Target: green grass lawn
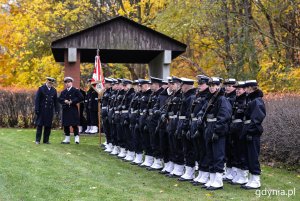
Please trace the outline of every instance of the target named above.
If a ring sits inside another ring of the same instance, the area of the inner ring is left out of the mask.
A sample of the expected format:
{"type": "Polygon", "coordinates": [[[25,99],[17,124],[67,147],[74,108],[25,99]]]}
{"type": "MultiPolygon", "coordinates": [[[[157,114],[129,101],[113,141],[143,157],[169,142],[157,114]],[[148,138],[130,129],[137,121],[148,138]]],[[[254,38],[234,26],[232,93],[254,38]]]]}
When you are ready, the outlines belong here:
{"type": "Polygon", "coordinates": [[[48,145],[43,144],[37,145],[34,144],[35,134],[35,130],[31,129],[0,129],[0,201],[15,201],[22,200],[26,201],[37,200],[60,200],[64,201],[83,200],[89,201],[100,200],[198,200],[300,200],[299,191],[300,176],[294,172],[263,166],[262,179],[262,186],[261,190],[267,189],[282,190],[286,191],[295,189],[295,194],[289,197],[281,195],[263,195],[259,197],[255,190],[248,191],[240,189],[239,186],[233,186],[225,183],[224,190],[211,192],[193,186],[188,182],[180,182],[173,178],[168,178],[155,172],[150,172],[145,169],[132,165],[108,154],[101,150],[98,145],[99,143],[98,137],[94,136],[81,136],[81,145],[74,144],[74,138],[72,138],[72,144],[68,145],[59,144],[63,138],[62,131],[53,131],[50,137],[52,144],[48,145]]]}

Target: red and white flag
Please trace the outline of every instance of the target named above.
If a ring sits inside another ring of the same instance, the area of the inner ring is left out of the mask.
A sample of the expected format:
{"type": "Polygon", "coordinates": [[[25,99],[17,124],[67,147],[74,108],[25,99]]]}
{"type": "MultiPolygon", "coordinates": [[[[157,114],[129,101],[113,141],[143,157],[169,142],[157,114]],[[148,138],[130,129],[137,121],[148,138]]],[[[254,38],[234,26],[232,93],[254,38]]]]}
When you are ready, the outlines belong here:
{"type": "Polygon", "coordinates": [[[94,71],[93,73],[91,82],[98,82],[97,87],[101,88],[102,90],[104,87],[104,82],[105,82],[102,69],[101,64],[100,57],[98,54],[95,58],[95,66],[94,71]]]}

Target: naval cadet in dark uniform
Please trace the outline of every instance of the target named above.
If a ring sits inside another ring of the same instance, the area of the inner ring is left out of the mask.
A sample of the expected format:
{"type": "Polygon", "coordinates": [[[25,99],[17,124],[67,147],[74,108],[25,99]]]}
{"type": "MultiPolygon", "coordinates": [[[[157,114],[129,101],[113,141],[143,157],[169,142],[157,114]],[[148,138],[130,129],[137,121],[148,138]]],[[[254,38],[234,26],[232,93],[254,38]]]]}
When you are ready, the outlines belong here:
{"type": "Polygon", "coordinates": [[[120,122],[122,130],[122,132],[118,132],[118,143],[120,147],[120,152],[118,155],[119,158],[125,158],[127,154],[129,151],[131,156],[133,151],[132,147],[127,146],[131,144],[126,141],[130,138],[131,132],[130,134],[129,121],[129,107],[132,99],[134,95],[134,90],[132,87],[132,81],[127,79],[123,79],[122,82],[123,88],[124,86],[124,91],[125,93],[121,102],[119,105],[120,109],[120,122]]]}
{"type": "Polygon", "coordinates": [[[145,153],[145,157],[144,161],[140,166],[148,167],[152,165],[153,161],[153,156],[148,155],[149,151],[149,148],[147,142],[147,137],[149,134],[145,132],[148,132],[148,129],[144,129],[148,126],[146,126],[147,122],[146,123],[148,112],[148,105],[152,92],[150,88],[150,82],[149,80],[139,79],[139,83],[141,86],[142,93],[141,95],[139,107],[139,111],[140,113],[138,127],[139,125],[139,136],[135,136],[138,137],[137,142],[141,142],[142,146],[142,150],[137,150],[137,154],[141,154],[143,150],[145,153]],[[145,135],[146,137],[143,136],[145,135]]]}
{"type": "Polygon", "coordinates": [[[37,127],[35,144],[40,144],[41,137],[43,128],[44,127],[43,143],[48,144],[50,144],[49,139],[53,119],[54,111],[58,114],[57,93],[56,89],[53,86],[55,79],[47,76],[47,80],[45,84],[40,87],[39,88],[36,94],[35,99],[35,109],[36,119],[35,123],[37,127]]]}
{"type": "MultiPolygon", "coordinates": [[[[223,176],[223,180],[232,180],[237,174],[237,168],[235,167],[233,167],[232,160],[234,154],[232,141],[231,136],[229,133],[228,135],[226,135],[225,154],[225,164],[226,162],[225,175],[223,176]]],[[[235,101],[236,95],[236,90],[234,86],[236,83],[236,79],[232,78],[229,78],[224,80],[223,85],[225,89],[225,96],[229,101],[232,107],[235,101]]]]}
{"type": "Polygon", "coordinates": [[[94,134],[98,132],[98,97],[98,93],[92,86],[92,84],[96,84],[91,82],[91,86],[88,92],[87,97],[88,99],[87,106],[89,117],[89,122],[88,126],[90,126],[90,131],[89,129],[86,133],[90,134],[94,134]]]}
{"type": "MultiPolygon", "coordinates": [[[[161,118],[161,116],[167,116],[167,113],[171,104],[171,101],[173,97],[172,83],[172,79],[171,77],[167,77],[167,81],[168,83],[167,88],[164,89],[160,94],[157,102],[155,106],[154,107],[154,114],[159,118],[159,122],[158,124],[155,132],[159,132],[159,151],[157,151],[158,158],[162,158],[164,163],[164,167],[159,173],[163,174],[167,174],[171,172],[174,168],[174,164],[171,160],[170,162],[169,143],[169,137],[167,129],[167,118],[161,118]]],[[[156,149],[155,147],[154,150],[156,149]]]]}
{"type": "MultiPolygon", "coordinates": [[[[140,90],[138,84],[138,80],[134,80],[132,84],[134,92],[133,90],[131,99],[130,103],[128,107],[128,112],[129,112],[128,116],[129,132],[127,133],[126,140],[126,147],[127,151],[126,155],[124,159],[126,161],[134,161],[136,155],[135,154],[134,137],[135,127],[138,120],[138,101],[140,94],[140,90]]],[[[127,102],[127,104],[129,100],[128,98],[127,102]]],[[[142,158],[141,156],[140,161],[142,158]]]]}
{"type": "Polygon", "coordinates": [[[182,95],[181,86],[181,82],[182,82],[178,77],[172,76],[172,89],[174,94],[171,101],[166,113],[161,117],[163,122],[167,117],[168,121],[167,129],[169,136],[169,151],[171,164],[170,167],[171,172],[168,174],[166,174],[166,176],[171,177],[180,177],[183,173],[184,169],[184,165],[175,163],[176,157],[177,148],[176,145],[177,140],[175,134],[177,128],[178,120],[178,112],[180,111],[182,95]]]}
{"type": "Polygon", "coordinates": [[[103,130],[105,134],[106,140],[105,146],[105,150],[110,149],[112,148],[111,137],[109,124],[108,115],[109,97],[111,96],[112,90],[112,86],[113,80],[109,78],[105,78],[104,81],[105,81],[104,86],[105,91],[104,92],[100,102],[101,102],[101,116],[102,120],[103,130]]]}
{"type": "Polygon", "coordinates": [[[185,169],[184,174],[177,180],[182,181],[189,181],[194,178],[195,168],[194,151],[192,141],[185,136],[189,130],[189,123],[191,112],[190,110],[192,103],[196,96],[196,91],[197,89],[193,87],[195,81],[187,78],[180,78],[182,82],[182,88],[181,86],[182,94],[180,110],[178,114],[178,123],[176,131],[175,130],[176,144],[175,159],[174,161],[176,164],[183,165],[185,164],[185,169]]]}
{"type": "MultiPolygon", "coordinates": [[[[186,154],[186,159],[191,161],[193,160],[198,163],[198,167],[199,171],[197,177],[193,179],[192,183],[194,184],[192,185],[198,185],[206,183],[208,179],[209,175],[209,173],[206,155],[204,137],[203,133],[203,129],[198,129],[197,122],[197,116],[200,111],[205,103],[206,103],[207,98],[206,100],[207,95],[209,92],[208,85],[209,77],[208,77],[204,75],[199,75],[197,76],[198,82],[198,91],[196,95],[196,97],[191,105],[190,128],[191,129],[187,132],[186,137],[192,141],[192,146],[190,146],[194,149],[194,153],[190,155],[186,154]]],[[[189,148],[186,149],[189,150],[189,148]]]]}
{"type": "Polygon", "coordinates": [[[109,154],[116,155],[117,155],[121,152],[119,143],[118,136],[122,134],[121,115],[121,103],[125,94],[124,87],[122,83],[122,79],[118,78],[117,81],[118,79],[117,87],[118,91],[115,97],[115,99],[113,105],[113,122],[114,132],[112,138],[113,136],[113,143],[114,147],[112,152],[109,154]]]}
{"type": "Polygon", "coordinates": [[[209,81],[209,90],[210,92],[208,96],[209,100],[206,105],[204,105],[201,111],[202,114],[198,122],[201,123],[200,121],[204,121],[205,127],[204,133],[206,146],[206,151],[208,160],[210,176],[209,180],[203,187],[209,190],[215,190],[223,188],[223,180],[222,178],[224,170],[225,154],[225,137],[229,130],[229,126],[231,119],[232,108],[230,102],[226,98],[222,89],[219,88],[221,83],[220,78],[215,77],[211,77],[209,81]]]}
{"type": "Polygon", "coordinates": [[[75,143],[79,145],[79,133],[78,126],[80,123],[79,111],[78,110],[77,104],[83,101],[83,97],[80,91],[77,89],[73,87],[73,78],[69,77],[65,77],[64,80],[64,84],[65,82],[66,89],[62,91],[60,97],[58,98],[59,102],[62,106],[62,125],[64,128],[65,138],[62,142],[62,144],[70,144],[70,126],[72,126],[74,133],[75,139],[75,143]]]}
{"type": "Polygon", "coordinates": [[[108,115],[109,133],[110,133],[109,136],[108,142],[109,146],[107,146],[105,152],[111,153],[114,149],[115,144],[114,139],[115,139],[114,137],[116,132],[114,124],[114,118],[113,120],[114,114],[114,103],[116,99],[116,97],[118,93],[118,80],[113,78],[111,78],[113,82],[112,83],[112,90],[109,97],[108,104],[108,115]]]}
{"type": "Polygon", "coordinates": [[[236,89],[236,96],[235,100],[233,104],[232,115],[232,119],[230,127],[230,133],[229,133],[231,141],[231,145],[232,157],[231,161],[233,168],[231,169],[235,169],[236,173],[229,182],[233,184],[246,184],[248,181],[248,168],[246,162],[247,146],[245,136],[242,136],[242,131],[244,124],[243,120],[244,118],[246,103],[245,82],[239,80],[234,86],[236,89]]]}
{"type": "Polygon", "coordinates": [[[148,155],[153,156],[154,158],[153,164],[149,167],[148,166],[148,170],[159,170],[163,168],[162,159],[158,157],[157,150],[158,152],[159,146],[155,147],[155,145],[159,145],[159,141],[158,143],[159,137],[155,132],[159,119],[159,117],[155,116],[154,113],[154,107],[157,102],[159,98],[160,93],[164,90],[161,86],[162,86],[162,79],[154,77],[150,77],[152,94],[151,93],[150,99],[148,105],[148,109],[147,126],[148,132],[147,140],[150,152],[150,154],[148,151],[148,155]]]}
{"type": "Polygon", "coordinates": [[[255,189],[260,188],[261,184],[260,179],[261,170],[259,161],[260,147],[260,138],[263,132],[262,123],[266,115],[266,110],[264,102],[262,98],[264,93],[258,88],[258,84],[256,80],[246,80],[245,84],[247,96],[247,105],[245,110],[245,114],[243,131],[242,135],[246,137],[247,145],[247,165],[249,169],[249,173],[250,173],[248,182],[241,188],[248,189],[255,189]]]}

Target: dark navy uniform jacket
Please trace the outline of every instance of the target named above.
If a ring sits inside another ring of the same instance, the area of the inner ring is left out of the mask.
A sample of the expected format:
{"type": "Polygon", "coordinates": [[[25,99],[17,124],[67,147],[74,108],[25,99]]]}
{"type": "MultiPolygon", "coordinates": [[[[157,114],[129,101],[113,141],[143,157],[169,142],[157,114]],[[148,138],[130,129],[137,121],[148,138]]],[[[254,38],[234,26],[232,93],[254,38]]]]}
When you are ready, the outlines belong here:
{"type": "Polygon", "coordinates": [[[236,90],[232,91],[232,92],[227,94],[226,92],[225,96],[229,101],[232,106],[233,106],[234,102],[236,98],[236,90]]]}
{"type": "Polygon", "coordinates": [[[177,129],[180,133],[183,129],[186,133],[189,128],[189,118],[191,114],[191,107],[192,103],[196,96],[196,88],[193,88],[182,94],[180,110],[178,115],[180,116],[178,117],[185,116],[186,119],[183,120],[182,124],[179,124],[177,129]]]}
{"type": "Polygon", "coordinates": [[[53,118],[54,110],[58,112],[57,96],[57,92],[55,88],[51,87],[49,91],[48,87],[45,84],[40,87],[39,88],[36,94],[35,101],[35,111],[37,115],[36,122],[34,123],[38,126],[46,126],[51,127],[53,118]]]}
{"type": "Polygon", "coordinates": [[[247,95],[247,104],[245,112],[245,120],[250,120],[250,124],[245,124],[244,123],[243,134],[252,135],[260,135],[263,133],[263,129],[262,125],[261,125],[266,115],[266,111],[264,102],[262,98],[263,96],[263,92],[258,89],[253,92],[247,95]]]}
{"type": "Polygon", "coordinates": [[[153,107],[153,112],[158,115],[154,116],[158,118],[159,118],[159,116],[163,110],[167,105],[164,105],[168,103],[166,102],[170,100],[168,98],[172,95],[169,95],[167,90],[169,89],[167,88],[165,89],[163,89],[159,95],[154,106],[153,107]]]}
{"type": "MultiPolygon", "coordinates": [[[[205,132],[205,136],[209,138],[211,137],[213,133],[214,133],[220,136],[223,136],[227,134],[229,130],[229,125],[231,121],[232,111],[232,107],[230,103],[226,97],[224,96],[224,92],[225,91],[221,90],[209,110],[204,121],[206,121],[207,126],[205,132]],[[207,119],[213,119],[216,118],[216,121],[212,122],[207,122],[207,119]]],[[[205,110],[209,101],[204,105],[204,106],[201,111],[205,110]]],[[[208,94],[208,100],[212,97],[213,97],[214,94],[208,94]]]]}
{"type": "Polygon", "coordinates": [[[80,122],[77,104],[83,101],[83,96],[79,90],[73,87],[71,87],[71,89],[69,91],[66,89],[62,91],[60,97],[58,98],[59,102],[62,106],[62,125],[65,126],[75,126],[80,124],[80,122]],[[73,102],[69,105],[64,103],[65,100],[70,100],[73,102]]]}
{"type": "Polygon", "coordinates": [[[89,88],[91,89],[88,91],[87,100],[88,98],[87,107],[90,111],[97,112],[98,110],[98,94],[93,88],[89,88]]]}
{"type": "Polygon", "coordinates": [[[231,133],[236,132],[240,133],[241,130],[244,123],[242,121],[244,120],[244,116],[246,104],[246,93],[241,94],[243,95],[237,96],[233,104],[232,113],[232,121],[239,120],[241,120],[241,122],[235,123],[231,123],[230,130],[231,133]]]}
{"type": "Polygon", "coordinates": [[[123,121],[124,120],[129,120],[129,110],[128,112],[130,105],[130,104],[135,95],[135,92],[133,88],[131,88],[125,93],[124,97],[125,95],[123,102],[122,100],[121,110],[125,112],[124,113],[122,112],[123,121]]]}

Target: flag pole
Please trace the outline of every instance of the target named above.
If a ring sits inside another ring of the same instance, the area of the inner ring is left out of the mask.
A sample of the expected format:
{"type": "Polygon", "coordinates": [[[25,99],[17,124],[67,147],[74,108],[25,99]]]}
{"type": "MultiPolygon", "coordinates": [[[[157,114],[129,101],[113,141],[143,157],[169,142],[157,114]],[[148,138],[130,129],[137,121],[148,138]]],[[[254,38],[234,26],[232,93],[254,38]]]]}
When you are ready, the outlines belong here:
{"type": "MultiPolygon", "coordinates": [[[[101,99],[103,94],[103,92],[101,96],[101,93],[98,93],[98,123],[99,127],[98,125],[99,130],[98,128],[99,134],[99,146],[101,146],[101,120],[102,116],[101,111],[101,99]]],[[[98,47],[97,49],[97,56],[99,56],[99,51],[100,51],[98,47]]],[[[103,90],[102,88],[101,92],[103,90]]]]}

